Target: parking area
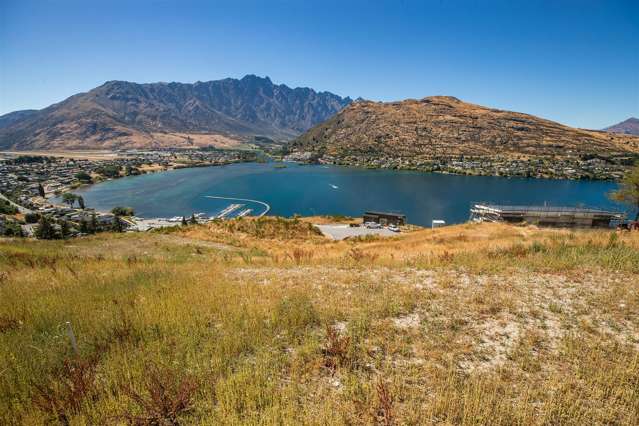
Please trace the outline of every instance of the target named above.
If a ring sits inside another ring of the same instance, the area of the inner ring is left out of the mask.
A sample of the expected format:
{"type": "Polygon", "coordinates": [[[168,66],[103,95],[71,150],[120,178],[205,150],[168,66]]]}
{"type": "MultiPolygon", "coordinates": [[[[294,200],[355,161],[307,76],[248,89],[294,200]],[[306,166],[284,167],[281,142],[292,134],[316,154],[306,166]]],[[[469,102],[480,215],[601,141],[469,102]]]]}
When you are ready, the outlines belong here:
{"type": "Polygon", "coordinates": [[[352,227],[346,224],[328,224],[326,225],[315,225],[325,236],[334,240],[341,240],[352,237],[371,235],[376,235],[389,237],[399,235],[399,233],[391,231],[387,228],[373,229],[367,228],[363,226],[356,227],[352,227]]]}

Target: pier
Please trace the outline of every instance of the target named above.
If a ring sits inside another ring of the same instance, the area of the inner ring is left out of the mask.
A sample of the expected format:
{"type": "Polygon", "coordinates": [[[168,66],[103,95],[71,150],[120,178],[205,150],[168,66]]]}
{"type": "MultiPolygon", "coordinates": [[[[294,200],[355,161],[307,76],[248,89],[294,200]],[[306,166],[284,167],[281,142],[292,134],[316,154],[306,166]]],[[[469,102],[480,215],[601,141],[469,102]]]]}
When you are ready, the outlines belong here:
{"type": "Polygon", "coordinates": [[[270,205],[264,202],[256,200],[229,197],[213,196],[205,196],[206,198],[217,199],[227,200],[234,201],[240,201],[259,204],[265,207],[264,211],[260,213],[257,217],[261,217],[263,216],[270,211],[270,205]]]}
{"type": "Polygon", "coordinates": [[[233,212],[234,211],[244,206],[243,204],[231,204],[224,209],[217,215],[216,216],[217,219],[221,219],[227,216],[233,212]]]}

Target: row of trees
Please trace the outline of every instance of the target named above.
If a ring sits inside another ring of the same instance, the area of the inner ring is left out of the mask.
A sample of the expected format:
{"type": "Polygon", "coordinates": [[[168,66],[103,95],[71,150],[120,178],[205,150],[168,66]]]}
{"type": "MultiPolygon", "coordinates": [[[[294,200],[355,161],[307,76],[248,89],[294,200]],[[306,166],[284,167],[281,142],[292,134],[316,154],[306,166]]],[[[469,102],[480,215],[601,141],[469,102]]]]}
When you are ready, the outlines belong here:
{"type": "Polygon", "coordinates": [[[47,215],[41,215],[35,228],[35,236],[39,239],[51,240],[56,239],[65,239],[77,233],[86,234],[94,234],[98,232],[108,231],[115,232],[123,232],[127,227],[117,215],[110,225],[100,225],[95,214],[92,214],[89,220],[82,219],[77,225],[73,224],[66,220],[60,220],[56,221],[47,215]]]}

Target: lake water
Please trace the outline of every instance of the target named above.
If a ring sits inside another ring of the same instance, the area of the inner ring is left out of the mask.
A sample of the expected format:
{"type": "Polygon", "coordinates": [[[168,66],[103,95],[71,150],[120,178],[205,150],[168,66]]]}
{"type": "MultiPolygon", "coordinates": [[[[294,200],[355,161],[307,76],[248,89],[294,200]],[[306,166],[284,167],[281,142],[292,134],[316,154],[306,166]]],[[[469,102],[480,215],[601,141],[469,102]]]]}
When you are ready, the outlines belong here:
{"type": "MultiPolygon", "coordinates": [[[[210,196],[244,198],[262,201],[272,206],[269,214],[282,216],[303,215],[338,215],[359,216],[366,210],[403,212],[410,223],[429,226],[433,219],[444,219],[448,224],[467,221],[471,203],[481,201],[515,204],[583,205],[595,207],[623,209],[606,198],[606,193],[616,188],[616,183],[601,181],[577,181],[465,176],[390,170],[372,170],[332,166],[287,164],[285,168],[275,168],[276,163],[244,163],[217,167],[183,169],[118,179],[91,186],[76,192],[83,196],[87,206],[106,211],[115,206],[132,206],[137,216],[154,217],[190,216],[194,211],[214,215],[234,201],[206,198],[210,196]]],[[[258,213],[265,209],[262,205],[249,202],[241,202],[258,213]]]]}

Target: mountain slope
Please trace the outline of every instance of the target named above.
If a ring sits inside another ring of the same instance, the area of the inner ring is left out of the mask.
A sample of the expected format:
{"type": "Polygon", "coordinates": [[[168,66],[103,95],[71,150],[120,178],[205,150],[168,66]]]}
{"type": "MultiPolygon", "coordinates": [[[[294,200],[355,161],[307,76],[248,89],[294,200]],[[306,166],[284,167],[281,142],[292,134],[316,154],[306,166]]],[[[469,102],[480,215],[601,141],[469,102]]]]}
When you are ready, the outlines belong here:
{"type": "Polygon", "coordinates": [[[593,154],[598,155],[623,156],[639,152],[639,138],[635,137],[588,130],[576,129],[530,115],[488,108],[463,102],[455,98],[438,96],[415,100],[385,103],[365,101],[353,103],[332,118],[310,130],[288,145],[293,152],[309,153],[316,157],[347,163],[369,158],[384,158],[404,160],[415,163],[423,159],[448,158],[463,156],[484,157],[502,156],[523,159],[547,156],[574,157],[593,154]]]}
{"type": "Polygon", "coordinates": [[[632,117],[631,118],[604,129],[605,131],[615,133],[619,133],[639,136],[639,119],[632,117]]]}
{"type": "Polygon", "coordinates": [[[42,110],[29,114],[0,129],[0,148],[25,149],[84,149],[233,144],[257,136],[263,136],[282,141],[289,140],[336,113],[352,101],[327,92],[317,92],[308,88],[290,88],[285,85],[274,85],[270,79],[249,75],[240,80],[228,79],[190,84],[176,83],[141,84],[119,81],[111,81],[86,93],[76,95],[42,110]]]}
{"type": "Polygon", "coordinates": [[[0,116],[0,129],[2,129],[37,113],[37,110],[20,110],[18,111],[14,111],[0,116]]]}

